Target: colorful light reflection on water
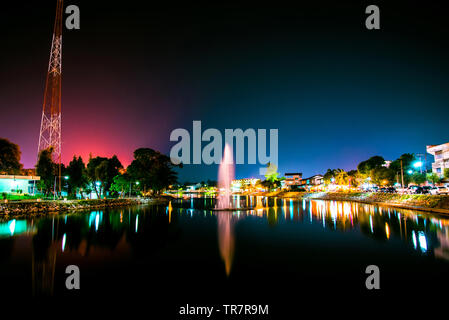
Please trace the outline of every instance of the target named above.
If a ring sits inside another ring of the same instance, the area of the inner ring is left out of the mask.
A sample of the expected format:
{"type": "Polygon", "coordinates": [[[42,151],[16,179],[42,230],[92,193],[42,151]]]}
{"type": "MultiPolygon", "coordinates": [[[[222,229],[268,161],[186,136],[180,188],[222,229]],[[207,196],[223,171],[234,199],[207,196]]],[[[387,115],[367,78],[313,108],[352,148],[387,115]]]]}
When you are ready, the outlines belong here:
{"type": "Polygon", "coordinates": [[[152,264],[158,261],[174,261],[181,266],[209,263],[215,266],[207,271],[217,277],[232,278],[236,271],[240,278],[247,276],[241,264],[256,268],[269,275],[272,271],[253,256],[252,251],[259,252],[266,264],[279,263],[285,267],[310,264],[312,269],[319,268],[310,252],[331,248],[335,256],[329,254],[327,264],[340,258],[349,250],[355,250],[354,261],[347,263],[358,263],[356,259],[369,259],[372,252],[392,252],[401,257],[423,258],[428,263],[435,261],[449,262],[449,219],[426,213],[350,202],[315,200],[304,200],[241,196],[231,198],[234,208],[252,208],[248,210],[215,211],[215,198],[193,198],[174,200],[167,206],[146,206],[55,215],[40,218],[3,220],[0,224],[0,266],[23,281],[28,277],[18,273],[17,265],[22,265],[24,270],[30,270],[31,265],[34,294],[53,292],[54,274],[68,263],[87,265],[95,269],[112,265],[130,265],[142,259],[150,259],[152,264]],[[156,260],[155,249],[158,253],[156,260]]]}

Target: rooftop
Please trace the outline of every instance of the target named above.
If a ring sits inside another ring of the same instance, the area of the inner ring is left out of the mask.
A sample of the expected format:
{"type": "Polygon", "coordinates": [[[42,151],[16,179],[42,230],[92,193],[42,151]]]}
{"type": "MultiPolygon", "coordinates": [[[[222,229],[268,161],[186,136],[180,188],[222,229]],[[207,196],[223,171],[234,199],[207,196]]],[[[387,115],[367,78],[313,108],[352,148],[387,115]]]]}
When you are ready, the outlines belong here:
{"type": "Polygon", "coordinates": [[[40,180],[40,176],[32,176],[14,175],[0,175],[0,179],[5,179],[22,180],[40,180]]]}

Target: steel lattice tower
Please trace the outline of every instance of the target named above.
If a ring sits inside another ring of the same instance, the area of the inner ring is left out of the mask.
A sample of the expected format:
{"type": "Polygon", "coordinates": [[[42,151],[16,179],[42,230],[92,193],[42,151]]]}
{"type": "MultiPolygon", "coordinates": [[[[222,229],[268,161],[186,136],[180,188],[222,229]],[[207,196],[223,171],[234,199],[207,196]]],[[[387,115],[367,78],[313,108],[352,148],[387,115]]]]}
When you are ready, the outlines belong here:
{"type": "Polygon", "coordinates": [[[49,63],[46,79],[43,103],[43,107],[40,130],[38,149],[38,158],[41,151],[51,147],[53,148],[53,161],[58,164],[59,188],[59,193],[61,190],[61,83],[62,61],[62,22],[63,0],[57,0],[56,14],[49,63]]]}

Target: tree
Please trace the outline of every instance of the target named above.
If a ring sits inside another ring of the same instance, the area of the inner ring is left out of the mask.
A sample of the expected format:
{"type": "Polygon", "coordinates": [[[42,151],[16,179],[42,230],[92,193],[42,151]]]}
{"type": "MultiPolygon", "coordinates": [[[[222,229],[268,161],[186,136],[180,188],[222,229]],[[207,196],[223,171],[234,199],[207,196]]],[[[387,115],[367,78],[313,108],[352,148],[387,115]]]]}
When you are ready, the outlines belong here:
{"type": "Polygon", "coordinates": [[[412,163],[416,160],[414,154],[407,153],[403,154],[398,158],[391,163],[389,168],[391,169],[395,172],[399,172],[400,174],[401,168],[401,159],[402,161],[402,166],[404,173],[405,174],[408,170],[413,169],[412,163]]]}
{"type": "Polygon", "coordinates": [[[68,194],[70,195],[74,194],[75,196],[79,192],[83,198],[83,192],[86,188],[88,183],[88,178],[86,174],[86,168],[84,163],[81,157],[74,156],[72,160],[64,172],[64,176],[67,176],[68,178],[66,182],[68,186],[68,194]]]}
{"type": "Polygon", "coordinates": [[[445,168],[443,174],[443,175],[445,179],[449,179],[449,168],[445,168]]]}
{"type": "Polygon", "coordinates": [[[261,182],[261,185],[270,190],[276,189],[277,188],[281,185],[281,181],[285,179],[286,178],[281,178],[279,177],[279,173],[277,171],[277,166],[273,164],[269,163],[267,165],[267,170],[265,174],[265,180],[261,182]]]}
{"type": "Polygon", "coordinates": [[[10,174],[14,175],[16,174],[20,174],[23,166],[20,162],[21,154],[19,146],[15,144],[4,138],[0,138],[0,174],[10,174]]]}
{"type": "Polygon", "coordinates": [[[99,198],[104,195],[110,188],[113,182],[114,177],[118,175],[120,170],[124,168],[116,156],[115,155],[111,158],[99,157],[94,158],[90,157],[86,170],[87,175],[96,194],[98,199],[99,198]]]}
{"type": "Polygon", "coordinates": [[[408,173],[408,172],[411,168],[413,171],[413,167],[412,163],[416,160],[414,154],[406,153],[404,154],[403,154],[397,159],[392,162],[389,167],[390,170],[401,179],[401,159],[402,161],[402,166],[405,186],[406,186],[410,183],[411,179],[411,177],[408,173]]]}
{"type": "Polygon", "coordinates": [[[394,171],[388,168],[382,166],[372,169],[370,173],[370,177],[372,178],[372,182],[378,185],[389,185],[393,184],[394,178],[395,176],[394,171]]]}
{"type": "Polygon", "coordinates": [[[347,185],[349,180],[349,176],[348,176],[347,172],[342,169],[337,169],[336,171],[335,180],[338,185],[347,185]]]}
{"type": "Polygon", "coordinates": [[[116,176],[113,178],[113,182],[111,186],[111,191],[120,194],[121,197],[125,197],[124,196],[129,189],[131,183],[131,179],[129,175],[130,174],[124,173],[126,174],[120,174],[116,176]]]}
{"type": "Polygon", "coordinates": [[[324,175],[323,177],[325,184],[330,184],[332,181],[332,179],[335,179],[336,171],[335,169],[327,169],[327,171],[324,175]]]}
{"type": "Polygon", "coordinates": [[[419,185],[425,182],[426,180],[426,175],[423,173],[418,172],[414,172],[411,176],[411,181],[418,185],[419,185]]]}
{"type": "Polygon", "coordinates": [[[57,165],[53,162],[52,158],[53,150],[53,146],[43,150],[39,154],[38,161],[36,165],[36,175],[40,176],[39,187],[44,193],[46,195],[52,193],[54,184],[56,168],[57,165]]]}
{"type": "Polygon", "coordinates": [[[435,173],[427,173],[426,176],[427,181],[431,182],[432,184],[436,184],[440,182],[441,178],[435,173]]]}
{"type": "MultiPolygon", "coordinates": [[[[326,173],[325,173],[323,177],[325,184],[329,184],[335,182],[336,184],[343,185],[348,185],[349,183],[349,174],[344,170],[339,168],[337,169],[328,169],[326,173]]],[[[351,174],[354,174],[354,171],[352,171],[351,174]]],[[[351,177],[351,181],[352,183],[352,179],[351,177]]]]}
{"type": "Polygon", "coordinates": [[[348,176],[348,179],[349,185],[353,187],[357,187],[360,183],[361,179],[360,178],[359,172],[356,170],[351,170],[347,172],[348,176]]]}
{"type": "Polygon", "coordinates": [[[177,166],[182,167],[182,164],[178,165],[174,165],[171,161],[169,157],[159,152],[149,148],[140,148],[134,151],[134,159],[127,169],[131,179],[134,182],[138,182],[140,187],[152,189],[155,193],[159,193],[160,191],[177,182],[177,172],[172,169],[177,166]]]}
{"type": "Polygon", "coordinates": [[[368,174],[374,169],[375,169],[379,168],[383,166],[385,162],[384,158],[380,156],[374,156],[365,161],[363,161],[357,166],[357,170],[361,173],[364,174],[368,174]]]}

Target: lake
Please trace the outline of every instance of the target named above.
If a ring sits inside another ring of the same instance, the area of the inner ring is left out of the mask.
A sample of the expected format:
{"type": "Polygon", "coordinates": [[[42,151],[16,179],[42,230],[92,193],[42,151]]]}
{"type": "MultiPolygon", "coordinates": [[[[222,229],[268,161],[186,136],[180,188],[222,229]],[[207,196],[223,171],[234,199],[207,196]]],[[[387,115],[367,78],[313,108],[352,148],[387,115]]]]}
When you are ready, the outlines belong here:
{"type": "Polygon", "coordinates": [[[251,197],[233,197],[234,206],[243,208],[251,206],[252,210],[214,211],[215,199],[205,198],[178,199],[171,202],[170,206],[150,205],[60,214],[36,218],[4,220],[0,221],[0,267],[3,299],[18,296],[24,299],[41,296],[88,298],[125,296],[145,293],[158,296],[151,301],[155,306],[165,305],[176,306],[188,303],[221,303],[225,302],[267,304],[272,308],[288,301],[288,305],[298,297],[313,297],[351,293],[351,296],[369,296],[375,294],[365,288],[366,266],[373,265],[379,266],[381,277],[379,294],[409,296],[414,299],[425,291],[427,298],[449,284],[449,219],[422,212],[349,202],[316,200],[270,199],[251,197]],[[80,270],[82,289],[69,291],[65,286],[65,267],[76,264],[80,270]]]}

